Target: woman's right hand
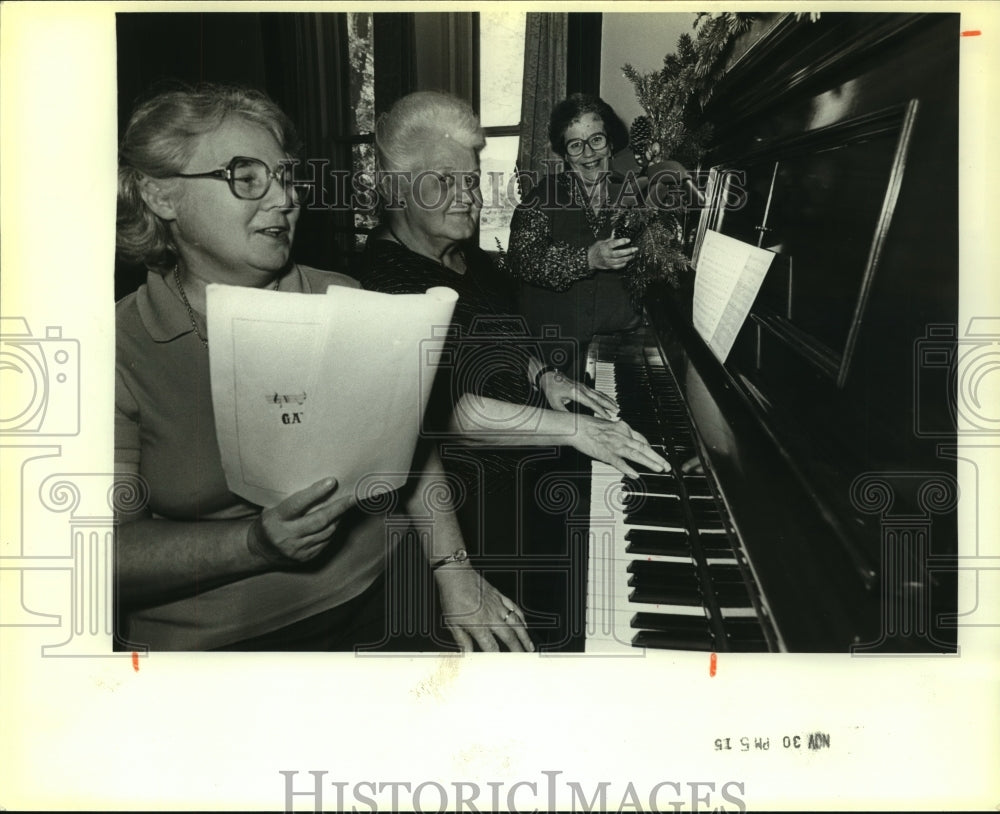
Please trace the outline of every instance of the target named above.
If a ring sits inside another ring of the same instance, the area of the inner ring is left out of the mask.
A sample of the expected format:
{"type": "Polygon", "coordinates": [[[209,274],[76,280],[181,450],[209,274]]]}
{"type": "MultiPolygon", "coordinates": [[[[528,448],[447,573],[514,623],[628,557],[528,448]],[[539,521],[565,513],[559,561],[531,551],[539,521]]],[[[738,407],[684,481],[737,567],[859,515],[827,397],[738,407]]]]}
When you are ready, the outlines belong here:
{"type": "Polygon", "coordinates": [[[587,256],[590,268],[597,269],[618,270],[623,269],[639,250],[635,247],[630,245],[631,241],[628,237],[612,238],[597,241],[589,247],[587,256]]]}
{"type": "Polygon", "coordinates": [[[354,495],[337,495],[337,480],[331,476],[293,494],[277,505],[264,510],[251,524],[247,537],[247,546],[251,552],[274,566],[285,567],[307,562],[317,556],[331,540],[342,515],[358,502],[354,495]]]}
{"type": "Polygon", "coordinates": [[[669,462],[653,449],[643,435],[634,430],[624,421],[613,421],[587,416],[579,415],[574,418],[579,422],[574,435],[573,446],[583,453],[614,467],[629,477],[636,478],[640,475],[627,461],[633,461],[655,472],[668,472],[671,468],[669,462]]]}

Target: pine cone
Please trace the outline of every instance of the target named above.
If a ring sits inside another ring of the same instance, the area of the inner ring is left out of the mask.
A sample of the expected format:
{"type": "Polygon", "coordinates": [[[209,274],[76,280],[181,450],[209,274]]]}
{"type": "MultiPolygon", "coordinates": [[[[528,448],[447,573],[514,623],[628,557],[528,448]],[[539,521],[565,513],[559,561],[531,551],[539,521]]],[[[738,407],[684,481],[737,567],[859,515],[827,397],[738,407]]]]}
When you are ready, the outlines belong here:
{"type": "Polygon", "coordinates": [[[653,133],[652,120],[647,116],[639,116],[633,122],[629,133],[630,143],[634,154],[638,156],[642,156],[648,147],[653,133]]]}

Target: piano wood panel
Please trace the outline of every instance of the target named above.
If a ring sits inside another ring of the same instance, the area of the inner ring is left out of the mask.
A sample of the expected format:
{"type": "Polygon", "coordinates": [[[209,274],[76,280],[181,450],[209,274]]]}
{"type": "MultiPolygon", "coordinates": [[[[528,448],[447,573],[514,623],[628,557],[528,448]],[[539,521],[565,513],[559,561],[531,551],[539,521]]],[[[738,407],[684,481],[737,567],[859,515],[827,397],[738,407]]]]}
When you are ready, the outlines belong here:
{"type": "MultiPolygon", "coordinates": [[[[949,392],[944,386],[922,387],[919,352],[926,336],[944,337],[957,321],[958,268],[957,105],[959,22],[956,14],[824,14],[818,23],[782,17],[733,64],[705,112],[715,125],[716,142],[704,165],[734,168],[790,156],[811,134],[865,120],[895,106],[918,104],[891,222],[862,307],[850,302],[847,312],[854,343],[850,368],[841,381],[817,369],[807,351],[817,338],[803,335],[803,349],[793,347],[795,333],[779,337],[767,324],[784,292],[773,290],[787,278],[796,289],[790,308],[812,293],[815,307],[823,307],[822,288],[802,292],[809,279],[794,262],[777,265],[782,278],[766,286],[726,365],[719,364],[690,326],[691,284],[679,292],[664,286],[651,290],[646,307],[681,388],[750,558],[761,567],[761,586],[791,649],[841,649],[866,642],[897,650],[951,649],[955,635],[937,617],[955,607],[954,575],[948,566],[957,549],[957,523],[952,500],[928,505],[920,484],[936,483],[953,492],[956,464],[938,449],[955,439],[947,429],[932,437],[916,431],[917,416],[930,427],[949,428],[949,392]],[[887,565],[897,548],[896,527],[911,521],[921,542],[907,550],[914,578],[902,582],[887,565]],[[906,633],[886,630],[888,609],[900,601],[910,602],[909,613],[932,620],[906,633]],[[893,494],[891,504],[881,504],[859,486],[878,482],[893,494]]],[[[838,240],[872,242],[871,228],[854,235],[849,212],[815,212],[809,231],[823,235],[828,223],[841,223],[845,232],[826,240],[832,255],[827,273],[836,273],[838,240]]],[[[804,194],[815,179],[802,178],[804,194]]],[[[843,195],[830,206],[845,207],[843,195]]]]}

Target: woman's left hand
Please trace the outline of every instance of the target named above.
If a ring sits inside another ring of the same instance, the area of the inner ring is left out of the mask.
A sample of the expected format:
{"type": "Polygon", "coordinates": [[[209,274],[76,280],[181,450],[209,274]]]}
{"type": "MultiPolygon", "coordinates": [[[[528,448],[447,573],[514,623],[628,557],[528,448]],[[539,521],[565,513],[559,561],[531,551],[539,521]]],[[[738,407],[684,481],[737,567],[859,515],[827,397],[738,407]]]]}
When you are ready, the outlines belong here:
{"type": "Polygon", "coordinates": [[[592,410],[596,416],[612,421],[618,421],[620,412],[619,407],[613,398],[580,382],[569,378],[559,371],[548,371],[539,379],[539,387],[552,409],[564,412],[568,411],[568,403],[575,402],[592,410]]]}
{"type": "Polygon", "coordinates": [[[472,652],[474,643],[481,651],[498,652],[501,644],[510,652],[534,651],[534,646],[526,630],[523,613],[520,608],[486,581],[478,571],[467,565],[445,565],[434,572],[441,601],[445,624],[462,650],[472,652]]]}

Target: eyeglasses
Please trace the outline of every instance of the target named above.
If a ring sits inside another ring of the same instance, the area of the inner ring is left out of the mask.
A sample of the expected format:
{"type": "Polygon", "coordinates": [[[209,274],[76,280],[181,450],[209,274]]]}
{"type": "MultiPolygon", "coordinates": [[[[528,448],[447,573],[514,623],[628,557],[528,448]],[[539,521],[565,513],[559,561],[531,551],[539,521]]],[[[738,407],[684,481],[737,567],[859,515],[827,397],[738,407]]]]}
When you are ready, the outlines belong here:
{"type": "Polygon", "coordinates": [[[276,180],[287,189],[291,189],[297,204],[297,185],[286,175],[287,163],[282,163],[273,171],[261,160],[249,157],[236,156],[224,168],[202,173],[178,173],[170,177],[193,178],[212,178],[227,181],[232,193],[236,198],[244,200],[261,200],[270,189],[272,181],[276,180]]]}
{"type": "Polygon", "coordinates": [[[587,140],[580,139],[576,139],[566,142],[565,147],[566,154],[574,157],[583,154],[586,145],[588,145],[595,153],[605,148],[608,144],[608,138],[606,134],[602,132],[592,134],[587,140]]]}

